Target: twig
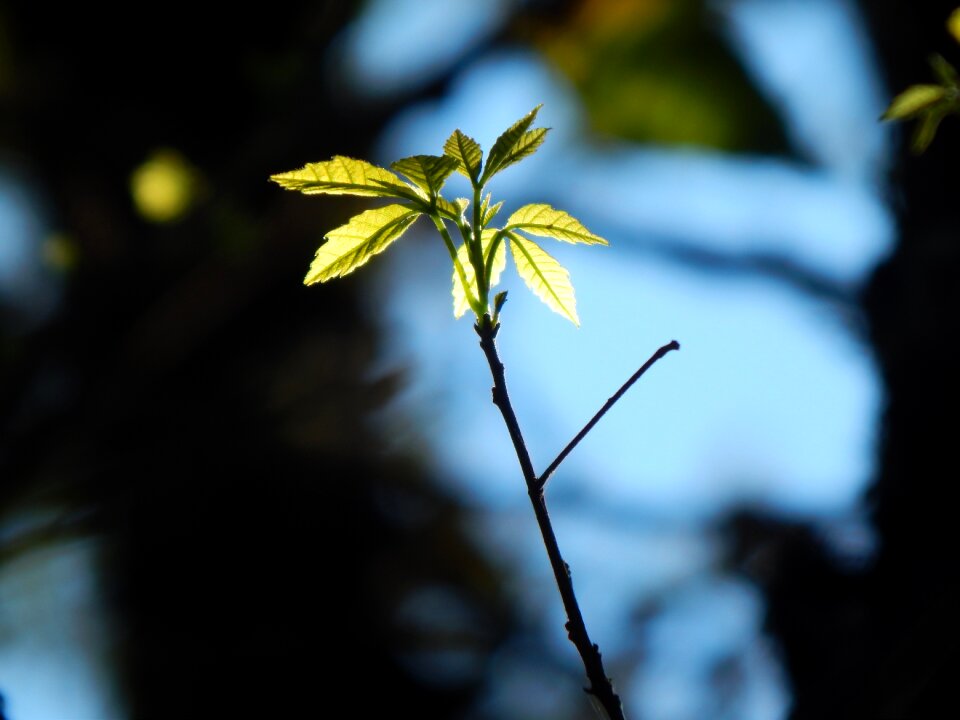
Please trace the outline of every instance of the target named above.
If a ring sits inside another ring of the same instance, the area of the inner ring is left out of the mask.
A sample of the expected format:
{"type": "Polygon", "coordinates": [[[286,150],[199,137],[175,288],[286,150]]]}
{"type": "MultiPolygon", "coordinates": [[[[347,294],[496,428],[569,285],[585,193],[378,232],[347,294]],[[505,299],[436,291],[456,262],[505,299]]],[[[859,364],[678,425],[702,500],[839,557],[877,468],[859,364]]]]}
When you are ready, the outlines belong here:
{"type": "Polygon", "coordinates": [[[493,402],[501,411],[516,452],[524,477],[529,495],[568,619],[566,626],[569,638],[580,654],[590,685],[584,690],[596,698],[611,720],[625,720],[620,699],[605,672],[599,647],[591,642],[574,591],[569,567],[562,557],[547,509],[542,489],[535,472],[514,411],[507,392],[503,365],[499,358],[494,339],[500,326],[492,323],[488,314],[475,327],[492,374],[494,383],[492,391],[493,402]]]}
{"type": "Polygon", "coordinates": [[[593,417],[560,453],[537,480],[538,487],[542,489],[557,468],[569,454],[609,410],[652,365],[672,350],[679,350],[680,346],[677,341],[673,340],[656,351],[647,362],[642,365],[601,408],[593,417]]]}

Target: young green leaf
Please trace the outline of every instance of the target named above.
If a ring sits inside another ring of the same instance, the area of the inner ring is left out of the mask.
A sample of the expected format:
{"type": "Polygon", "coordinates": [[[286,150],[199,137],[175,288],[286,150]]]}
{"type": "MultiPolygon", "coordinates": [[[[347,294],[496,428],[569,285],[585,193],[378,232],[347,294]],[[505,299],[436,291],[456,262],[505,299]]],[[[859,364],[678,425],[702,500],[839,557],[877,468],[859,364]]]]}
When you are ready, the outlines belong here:
{"type": "MultiPolygon", "coordinates": [[[[453,288],[454,316],[458,319],[470,308],[469,303],[458,273],[454,270],[453,277],[453,288]]],[[[463,268],[465,276],[474,297],[478,296],[478,290],[475,271],[469,259],[467,245],[463,243],[458,250],[458,257],[463,268]]],[[[506,263],[506,254],[504,244],[501,240],[496,248],[491,267],[490,288],[496,287],[506,263]]],[[[483,231],[481,238],[481,244],[484,262],[487,262],[493,241],[498,231],[494,229],[488,229],[483,231]]]]}
{"type": "Polygon", "coordinates": [[[500,163],[496,169],[490,173],[490,176],[501,171],[527,157],[535,152],[543,142],[550,128],[538,128],[530,131],[523,134],[514,147],[500,163]]]}
{"type": "Polygon", "coordinates": [[[881,117],[881,120],[901,120],[909,118],[918,114],[925,109],[937,103],[945,97],[946,89],[939,85],[913,85],[895,97],[888,108],[881,117]]]}
{"type": "Polygon", "coordinates": [[[364,161],[338,155],[331,159],[316,163],[308,163],[298,170],[271,175],[269,179],[288,190],[298,190],[306,195],[363,195],[377,197],[390,197],[416,199],[417,196],[413,189],[390,171],[364,161]]]}
{"type": "Polygon", "coordinates": [[[367,262],[370,258],[386,249],[390,244],[399,238],[422,212],[402,205],[394,204],[361,213],[350,219],[348,223],[329,232],[325,243],[318,249],[309,271],[304,280],[304,284],[309,285],[346,275],[367,262]]]}
{"type": "Polygon", "coordinates": [[[481,223],[485,228],[498,213],[504,202],[500,201],[491,206],[490,207],[491,194],[488,193],[484,199],[481,208],[481,223]]]}
{"type": "Polygon", "coordinates": [[[425,193],[428,198],[433,198],[437,196],[447,179],[458,167],[458,161],[450,156],[417,155],[399,160],[391,164],[392,169],[404,175],[425,193]]]}
{"type": "Polygon", "coordinates": [[[444,154],[456,160],[458,164],[457,170],[470,179],[475,185],[479,179],[483,155],[482,150],[477,142],[457,129],[451,135],[444,144],[444,154]]]}
{"type": "Polygon", "coordinates": [[[494,175],[507,167],[532,154],[542,143],[549,129],[544,128],[528,131],[535,119],[542,105],[538,105],[529,113],[515,123],[497,138],[488,156],[487,162],[480,183],[484,184],[494,175]]]}
{"type": "Polygon", "coordinates": [[[454,202],[449,201],[440,194],[435,199],[436,207],[443,216],[455,221],[459,221],[465,211],[465,207],[462,202],[463,199],[458,199],[454,202]]]}
{"type": "Polygon", "coordinates": [[[520,208],[509,217],[505,226],[506,230],[522,230],[530,234],[552,238],[566,242],[603,245],[608,245],[607,240],[590,232],[580,222],[564,211],[555,209],[546,204],[530,204],[520,208]]]}
{"type": "Polygon", "coordinates": [[[576,311],[576,304],[573,287],[569,279],[569,272],[534,242],[523,238],[514,232],[508,233],[512,254],[519,274],[531,291],[553,310],[562,315],[579,327],[579,321],[576,311]]]}

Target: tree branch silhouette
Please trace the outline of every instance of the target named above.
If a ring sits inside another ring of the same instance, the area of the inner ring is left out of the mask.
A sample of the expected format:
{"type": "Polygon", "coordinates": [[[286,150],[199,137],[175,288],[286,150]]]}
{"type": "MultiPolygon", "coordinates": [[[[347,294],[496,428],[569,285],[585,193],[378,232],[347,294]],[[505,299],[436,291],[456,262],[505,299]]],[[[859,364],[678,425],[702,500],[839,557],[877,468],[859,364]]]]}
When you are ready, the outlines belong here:
{"type": "Polygon", "coordinates": [[[612,407],[651,366],[669,352],[673,350],[679,350],[680,346],[677,341],[673,340],[656,351],[647,362],[640,367],[601,408],[559,454],[538,479],[538,485],[542,489],[555,471],[563,461],[570,453],[612,407]]]}
{"type": "Polygon", "coordinates": [[[535,471],[507,390],[504,365],[499,357],[495,341],[500,325],[492,322],[489,315],[484,315],[483,319],[474,326],[493,377],[492,400],[501,413],[513,443],[567,617],[566,627],[568,636],[580,655],[590,686],[584,689],[597,700],[611,720],[625,720],[621,701],[605,671],[599,646],[591,641],[573,588],[571,571],[561,554],[549,515],[543,491],[544,483],[570,452],[622,396],[652,365],[669,351],[679,349],[676,340],[662,347],[619,389],[566,447],[543,475],[538,477],[535,471]]]}

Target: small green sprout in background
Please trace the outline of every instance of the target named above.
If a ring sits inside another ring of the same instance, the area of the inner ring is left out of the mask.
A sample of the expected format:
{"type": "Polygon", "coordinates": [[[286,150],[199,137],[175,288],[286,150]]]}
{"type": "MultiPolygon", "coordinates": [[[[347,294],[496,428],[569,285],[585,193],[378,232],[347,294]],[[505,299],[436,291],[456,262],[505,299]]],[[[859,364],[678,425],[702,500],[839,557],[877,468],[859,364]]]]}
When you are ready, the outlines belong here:
{"type": "Polygon", "coordinates": [[[518,273],[532,292],[556,312],[578,325],[574,290],[566,269],[528,236],[540,236],[571,243],[607,245],[607,241],[592,233],[568,213],[545,204],[527,204],[510,215],[500,228],[491,226],[503,203],[491,203],[491,194],[483,195],[487,184],[496,174],[534,153],[544,141],[548,128],[531,128],[539,110],[539,105],[497,138],[485,161],[479,143],[456,129],[444,144],[443,155],[417,155],[393,162],[390,170],[359,160],[340,156],[270,177],[282,187],[308,194],[339,194],[391,198],[400,202],[360,213],[342,226],[328,232],[303,282],[308,285],[347,275],[393,244],[420,216],[429,216],[442,238],[453,263],[453,314],[458,318],[471,308],[479,321],[489,314],[496,325],[506,294],[498,293],[490,304],[490,292],[498,283],[505,266],[508,245],[518,273]],[[468,215],[472,200],[463,197],[450,201],[440,193],[448,177],[456,170],[470,180],[473,191],[472,212],[468,215]],[[456,228],[462,241],[458,247],[448,229],[448,222],[456,228]]]}
{"type": "MultiPolygon", "coordinates": [[[[934,84],[922,84],[912,85],[894,98],[880,119],[887,121],[918,120],[911,141],[911,149],[918,154],[924,152],[932,142],[940,124],[947,115],[960,113],[960,83],[956,69],[939,54],[934,54],[929,61],[938,82],[934,84]]],[[[946,24],[948,31],[960,43],[960,7],[950,14],[946,24]]]]}

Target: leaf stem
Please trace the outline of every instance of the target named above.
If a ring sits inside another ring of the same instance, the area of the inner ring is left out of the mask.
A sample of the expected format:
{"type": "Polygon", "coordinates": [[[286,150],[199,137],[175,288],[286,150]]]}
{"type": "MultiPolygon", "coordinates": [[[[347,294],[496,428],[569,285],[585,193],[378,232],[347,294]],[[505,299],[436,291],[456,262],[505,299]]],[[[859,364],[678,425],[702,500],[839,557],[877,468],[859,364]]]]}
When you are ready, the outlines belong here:
{"type": "Polygon", "coordinates": [[[478,300],[485,314],[488,308],[489,278],[485,271],[485,265],[483,256],[482,233],[483,229],[480,204],[483,190],[481,185],[475,184],[473,196],[473,222],[472,226],[473,234],[473,241],[470,256],[475,268],[478,292],[478,300]]]}
{"type": "MultiPolygon", "coordinates": [[[[503,242],[503,231],[498,231],[491,242],[485,264],[485,274],[488,279],[492,277],[492,273],[493,265],[499,245],[503,242]]],[[[489,296],[489,285],[487,290],[489,296]]]]}
{"type": "Polygon", "coordinates": [[[580,654],[590,686],[584,690],[597,699],[611,720],[625,720],[621,702],[605,672],[599,647],[591,642],[574,591],[570,569],[562,557],[548,512],[542,488],[535,472],[507,391],[504,367],[496,350],[495,339],[500,325],[494,325],[486,313],[474,327],[493,376],[492,400],[501,412],[511,438],[524,478],[568,620],[565,626],[570,640],[580,654]]]}
{"type": "Polygon", "coordinates": [[[569,454],[611,408],[650,367],[669,352],[680,349],[680,345],[675,339],[658,349],[620,388],[614,395],[613,394],[593,417],[577,434],[560,453],[537,480],[538,489],[542,489],[557,468],[569,454]]]}
{"type": "Polygon", "coordinates": [[[471,307],[479,317],[482,313],[481,306],[477,300],[473,295],[462,265],[459,260],[456,247],[442,219],[438,215],[432,214],[430,216],[443,239],[462,285],[467,299],[471,307]]]}

